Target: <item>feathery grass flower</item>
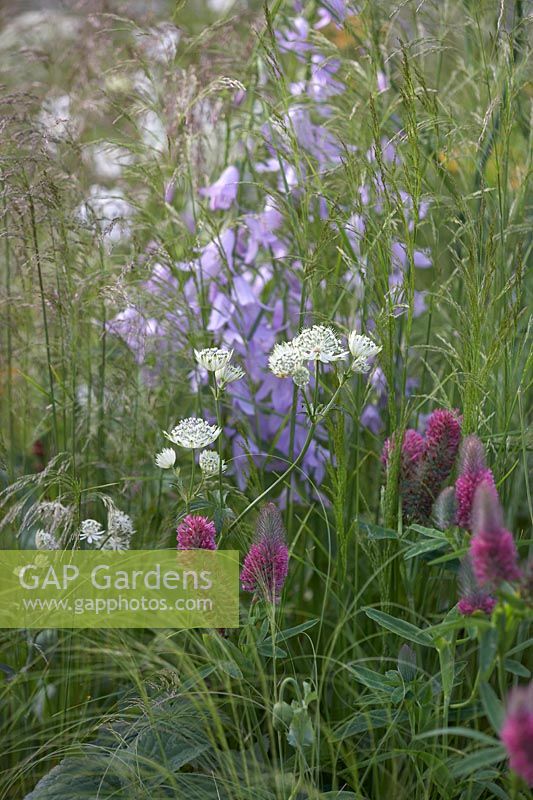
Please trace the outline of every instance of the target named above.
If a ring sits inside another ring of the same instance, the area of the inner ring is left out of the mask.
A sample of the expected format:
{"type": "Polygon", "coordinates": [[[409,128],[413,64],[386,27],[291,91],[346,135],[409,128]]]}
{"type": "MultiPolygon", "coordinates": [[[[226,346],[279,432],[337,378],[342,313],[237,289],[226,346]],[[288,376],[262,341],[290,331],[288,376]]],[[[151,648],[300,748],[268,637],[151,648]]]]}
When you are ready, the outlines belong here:
{"type": "Polygon", "coordinates": [[[353,370],[359,372],[367,372],[370,368],[369,359],[373,358],[381,351],[382,347],[377,345],[373,340],[366,336],[359,334],[355,331],[351,331],[348,337],[348,345],[350,353],[354,359],[352,366],[353,370]]]}
{"type": "Polygon", "coordinates": [[[186,449],[194,449],[206,447],[214,442],[222,432],[220,427],[210,424],[204,420],[190,417],[180,421],[169,433],[165,431],[163,433],[171,442],[186,449]]]}
{"type": "Polygon", "coordinates": [[[245,376],[245,372],[241,367],[228,364],[216,370],[215,375],[217,385],[221,390],[230,383],[240,380],[245,376]]]}
{"type": "Polygon", "coordinates": [[[164,448],[161,452],[157,454],[155,458],[155,462],[156,466],[162,469],[168,469],[174,466],[176,459],[176,452],[171,448],[164,448]]]}
{"type": "Polygon", "coordinates": [[[319,361],[323,363],[330,363],[345,358],[348,352],[343,350],[339,339],[333,329],[327,326],[320,325],[316,325],[309,328],[303,329],[300,333],[293,341],[294,346],[301,352],[303,360],[312,360],[319,361]]]}
{"type": "Polygon", "coordinates": [[[177,549],[182,550],[202,549],[213,550],[217,550],[216,537],[216,531],[214,523],[206,517],[199,515],[187,515],[178,526],[177,531],[177,549]]]}
{"type": "Polygon", "coordinates": [[[256,525],[255,536],[249,551],[245,558],[240,578],[243,590],[260,596],[272,603],[279,602],[280,595],[288,573],[289,552],[285,539],[285,532],[280,512],[273,503],[268,503],[260,511],[256,525]]]}
{"type": "Polygon", "coordinates": [[[81,528],[79,538],[91,545],[99,542],[104,534],[104,530],[101,524],[97,521],[93,519],[86,519],[81,522],[81,528]]]}
{"type": "Polygon", "coordinates": [[[219,455],[216,451],[210,450],[204,450],[200,453],[199,462],[200,469],[205,478],[219,475],[220,472],[224,473],[227,468],[225,461],[221,460],[219,455]]]}
{"type": "Polygon", "coordinates": [[[302,365],[303,359],[302,354],[298,347],[292,342],[276,343],[269,357],[269,367],[271,371],[276,377],[282,378],[292,376],[302,365]]]}
{"type": "Polygon", "coordinates": [[[524,779],[528,786],[533,787],[533,681],[526,686],[514,687],[509,696],[506,714],[500,735],[502,741],[509,755],[509,762],[511,769],[524,779]]]}
{"type": "Polygon", "coordinates": [[[194,351],[197,362],[200,366],[211,372],[215,372],[224,368],[229,364],[233,354],[233,350],[228,351],[214,347],[212,348],[206,348],[200,351],[196,350],[194,351]]]}

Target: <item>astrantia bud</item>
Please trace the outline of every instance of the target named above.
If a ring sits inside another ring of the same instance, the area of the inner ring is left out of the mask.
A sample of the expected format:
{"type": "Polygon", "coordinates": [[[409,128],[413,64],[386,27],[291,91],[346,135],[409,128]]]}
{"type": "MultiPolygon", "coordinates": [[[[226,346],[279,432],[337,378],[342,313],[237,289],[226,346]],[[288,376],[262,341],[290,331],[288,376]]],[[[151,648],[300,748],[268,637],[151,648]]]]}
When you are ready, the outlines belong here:
{"type": "Polygon", "coordinates": [[[200,469],[205,478],[217,475],[221,472],[224,473],[227,468],[225,462],[220,460],[219,454],[212,450],[205,450],[200,453],[199,462],[200,469]]]}
{"type": "Polygon", "coordinates": [[[280,512],[273,503],[268,503],[261,511],[258,517],[254,539],[249,551],[245,558],[240,578],[243,590],[257,595],[270,602],[278,602],[288,571],[289,552],[285,540],[285,532],[280,512]]]}
{"type": "Polygon", "coordinates": [[[506,714],[500,736],[509,756],[509,763],[512,770],[522,777],[529,787],[533,787],[533,682],[528,685],[516,687],[510,692],[506,714]]]}
{"type": "Polygon", "coordinates": [[[294,384],[299,387],[303,387],[308,384],[309,384],[311,375],[307,367],[303,365],[299,365],[293,372],[292,377],[294,384]]]}
{"type": "Polygon", "coordinates": [[[202,549],[211,550],[216,550],[216,531],[214,523],[204,516],[196,515],[188,515],[182,520],[177,529],[177,549],[182,550],[202,549]]]}
{"type": "Polygon", "coordinates": [[[175,465],[176,457],[176,452],[171,448],[164,448],[161,452],[157,454],[155,458],[155,462],[156,466],[162,469],[166,469],[170,468],[175,465]]]}

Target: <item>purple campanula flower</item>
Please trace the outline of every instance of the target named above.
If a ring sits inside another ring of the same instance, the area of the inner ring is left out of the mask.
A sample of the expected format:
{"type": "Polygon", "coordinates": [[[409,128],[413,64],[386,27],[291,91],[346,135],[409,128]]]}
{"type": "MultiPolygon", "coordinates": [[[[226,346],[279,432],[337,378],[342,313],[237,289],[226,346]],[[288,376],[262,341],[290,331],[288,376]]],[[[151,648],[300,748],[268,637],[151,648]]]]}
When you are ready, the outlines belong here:
{"type": "Polygon", "coordinates": [[[145,357],[147,340],[161,332],[161,325],[157,320],[144,317],[135,307],[129,306],[123,311],[116,315],[113,319],[106,323],[106,330],[111,333],[120,337],[128,346],[131,349],[138,364],[143,364],[145,357]]]}
{"type": "Polygon", "coordinates": [[[263,598],[268,602],[275,603],[279,602],[281,592],[288,573],[289,552],[285,539],[285,532],[280,512],[273,503],[268,503],[259,513],[253,542],[248,553],[245,558],[240,578],[243,590],[263,598]]]}
{"type": "Polygon", "coordinates": [[[218,180],[208,187],[199,189],[200,196],[208,197],[210,210],[228,210],[235,201],[237,196],[239,183],[239,171],[235,166],[230,165],[223,171],[218,180]]]}
{"type": "Polygon", "coordinates": [[[497,587],[504,581],[511,581],[518,580],[521,574],[518,565],[518,557],[515,543],[511,532],[504,528],[503,514],[497,493],[493,483],[489,480],[482,480],[475,490],[471,516],[471,524],[473,535],[470,544],[470,555],[475,576],[481,586],[492,586],[497,587]]]}
{"type": "Polygon", "coordinates": [[[321,0],[318,11],[319,19],[314,28],[320,29],[328,25],[333,24],[338,27],[342,25],[348,13],[354,13],[354,9],[351,8],[347,0],[321,0]]]}
{"type": "Polygon", "coordinates": [[[280,51],[286,53],[291,52],[295,54],[300,58],[312,48],[312,44],[308,41],[309,25],[303,16],[297,16],[292,21],[292,27],[281,31],[276,31],[276,38],[280,51]]]}
{"type": "Polygon", "coordinates": [[[526,783],[529,787],[533,787],[533,681],[526,686],[515,687],[509,695],[505,719],[500,733],[500,737],[508,753],[510,766],[526,783]]]}

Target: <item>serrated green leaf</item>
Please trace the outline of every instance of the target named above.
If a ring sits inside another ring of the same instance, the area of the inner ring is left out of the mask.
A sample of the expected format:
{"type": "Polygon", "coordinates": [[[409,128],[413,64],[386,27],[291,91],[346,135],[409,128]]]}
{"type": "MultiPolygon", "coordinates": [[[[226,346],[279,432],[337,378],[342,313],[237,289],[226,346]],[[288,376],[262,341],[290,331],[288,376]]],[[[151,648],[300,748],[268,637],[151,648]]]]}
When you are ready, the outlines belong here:
{"type": "Polygon", "coordinates": [[[359,522],[359,530],[371,540],[398,540],[399,538],[397,532],[391,529],[386,528],[370,523],[359,522]]]}
{"type": "Polygon", "coordinates": [[[526,666],[515,660],[508,658],[504,659],[504,665],[505,669],[515,675],[529,679],[531,676],[531,672],[526,666]]]}
{"type": "Polygon", "coordinates": [[[351,664],[349,666],[350,670],[357,680],[369,688],[389,693],[389,694],[393,692],[395,687],[391,686],[385,677],[379,673],[362,666],[351,664]]]}

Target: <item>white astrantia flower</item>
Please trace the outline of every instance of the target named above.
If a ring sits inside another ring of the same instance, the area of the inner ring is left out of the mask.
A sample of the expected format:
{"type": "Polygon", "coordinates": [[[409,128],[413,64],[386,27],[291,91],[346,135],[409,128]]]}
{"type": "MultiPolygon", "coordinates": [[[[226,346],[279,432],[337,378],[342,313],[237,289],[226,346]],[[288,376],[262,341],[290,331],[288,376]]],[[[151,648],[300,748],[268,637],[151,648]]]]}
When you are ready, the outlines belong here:
{"type": "Polygon", "coordinates": [[[59,550],[59,544],[56,539],[54,535],[48,532],[43,529],[38,529],[35,534],[35,545],[38,550],[59,550]]]}
{"type": "Polygon", "coordinates": [[[227,468],[225,461],[221,460],[218,453],[212,450],[204,450],[200,453],[199,460],[199,465],[204,477],[209,477],[218,475],[220,472],[224,473],[227,468]]]}
{"type": "Polygon", "coordinates": [[[103,543],[101,549],[122,552],[128,550],[130,545],[129,539],[118,534],[111,534],[103,543]]]}
{"type": "Polygon", "coordinates": [[[203,419],[195,418],[186,418],[178,423],[170,432],[162,432],[170,441],[179,446],[188,449],[204,448],[213,443],[221,433],[221,428],[210,424],[203,419]]]}
{"type": "Polygon", "coordinates": [[[305,365],[300,365],[293,371],[292,377],[294,384],[299,387],[303,387],[309,384],[311,375],[308,369],[305,365]]]}
{"type": "Polygon", "coordinates": [[[367,336],[359,334],[355,331],[351,331],[348,337],[348,344],[350,352],[354,360],[352,369],[359,372],[366,372],[370,369],[369,359],[374,357],[381,351],[382,347],[378,345],[367,336]]]}
{"type": "Polygon", "coordinates": [[[116,508],[110,508],[107,521],[109,533],[116,536],[124,537],[128,539],[132,537],[135,532],[132,520],[127,514],[116,508]]]}
{"type": "Polygon", "coordinates": [[[207,348],[199,351],[195,350],[194,353],[198,364],[209,371],[215,372],[222,369],[228,365],[233,355],[233,350],[228,351],[214,347],[212,348],[207,348]]]}
{"type": "Polygon", "coordinates": [[[93,519],[84,519],[81,524],[81,528],[79,538],[85,541],[90,545],[99,542],[104,534],[104,530],[101,524],[97,521],[93,519]]]}
{"type": "Polygon", "coordinates": [[[341,343],[333,329],[327,326],[320,325],[316,325],[310,328],[303,329],[299,335],[292,342],[302,354],[303,360],[312,360],[319,361],[323,363],[330,363],[345,358],[347,351],[343,351],[341,343]]]}
{"type": "Polygon", "coordinates": [[[241,367],[228,364],[225,366],[216,370],[215,375],[217,385],[221,390],[230,383],[240,380],[245,376],[245,372],[241,367]]]}
{"type": "Polygon", "coordinates": [[[293,341],[290,342],[276,343],[269,357],[269,368],[276,377],[282,378],[292,376],[296,369],[302,366],[303,360],[301,352],[295,345],[293,341]]]}
{"type": "Polygon", "coordinates": [[[176,459],[176,452],[171,448],[164,448],[161,452],[157,454],[155,458],[155,462],[156,466],[162,469],[168,469],[174,466],[176,459]]]}

